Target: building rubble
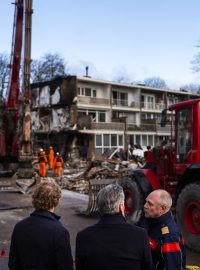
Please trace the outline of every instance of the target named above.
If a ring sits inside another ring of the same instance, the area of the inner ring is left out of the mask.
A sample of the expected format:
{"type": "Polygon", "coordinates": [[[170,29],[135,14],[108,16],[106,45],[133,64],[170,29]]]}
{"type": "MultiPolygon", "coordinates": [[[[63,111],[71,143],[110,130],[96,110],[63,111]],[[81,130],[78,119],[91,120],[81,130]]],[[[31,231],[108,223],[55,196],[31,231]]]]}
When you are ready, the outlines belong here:
{"type": "Polygon", "coordinates": [[[71,163],[70,160],[64,164],[62,177],[59,181],[62,188],[74,191],[85,194],[89,194],[90,185],[93,182],[90,180],[94,180],[99,182],[100,185],[102,181],[108,180],[107,183],[120,179],[120,177],[125,176],[129,174],[131,169],[135,169],[139,167],[143,161],[141,157],[138,157],[129,153],[128,160],[127,155],[122,149],[118,149],[113,152],[108,152],[101,156],[97,156],[90,160],[89,161],[78,158],[74,155],[71,163]]]}

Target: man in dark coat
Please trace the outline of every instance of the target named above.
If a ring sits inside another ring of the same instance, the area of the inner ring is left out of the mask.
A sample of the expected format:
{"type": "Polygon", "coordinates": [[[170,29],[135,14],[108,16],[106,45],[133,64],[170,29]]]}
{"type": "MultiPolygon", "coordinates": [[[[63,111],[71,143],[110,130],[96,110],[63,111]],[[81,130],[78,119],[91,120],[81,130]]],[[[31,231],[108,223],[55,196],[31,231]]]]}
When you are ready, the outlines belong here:
{"type": "Polygon", "coordinates": [[[68,232],[60,222],[59,217],[54,212],[61,196],[61,191],[59,186],[53,182],[45,181],[38,186],[34,192],[32,199],[33,206],[35,207],[35,211],[28,217],[16,224],[12,235],[8,266],[10,270],[67,270],[73,270],[73,261],[71,253],[70,241],[68,232]]]}
{"type": "Polygon", "coordinates": [[[174,219],[170,210],[172,203],[172,199],[170,195],[167,191],[158,189],[154,191],[149,194],[146,200],[144,207],[145,218],[139,222],[139,225],[146,229],[148,233],[152,254],[153,264],[153,270],[185,270],[185,261],[186,263],[184,241],[180,231],[174,219]]]}
{"type": "Polygon", "coordinates": [[[124,216],[124,195],[122,187],[112,183],[101,190],[98,195],[97,202],[99,210],[102,216],[98,223],[85,229],[77,234],[76,243],[76,269],[79,270],[135,270],[152,270],[152,265],[151,254],[147,234],[144,229],[126,223],[124,216]]]}

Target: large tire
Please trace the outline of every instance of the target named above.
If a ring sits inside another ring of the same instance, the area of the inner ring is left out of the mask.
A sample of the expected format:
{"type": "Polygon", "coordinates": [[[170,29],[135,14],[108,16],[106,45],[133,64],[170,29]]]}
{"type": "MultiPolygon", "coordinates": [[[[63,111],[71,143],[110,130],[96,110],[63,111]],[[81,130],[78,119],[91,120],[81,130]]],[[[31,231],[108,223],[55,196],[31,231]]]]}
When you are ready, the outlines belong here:
{"type": "Polygon", "coordinates": [[[198,183],[193,183],[188,185],[183,189],[178,198],[176,209],[176,216],[177,222],[184,236],[186,245],[191,249],[195,251],[200,252],[200,184],[198,183]]]}
{"type": "Polygon", "coordinates": [[[132,224],[138,222],[141,217],[143,210],[144,197],[137,184],[134,180],[134,176],[130,177],[125,177],[120,180],[119,183],[123,188],[125,196],[125,215],[128,222],[132,224]]]}

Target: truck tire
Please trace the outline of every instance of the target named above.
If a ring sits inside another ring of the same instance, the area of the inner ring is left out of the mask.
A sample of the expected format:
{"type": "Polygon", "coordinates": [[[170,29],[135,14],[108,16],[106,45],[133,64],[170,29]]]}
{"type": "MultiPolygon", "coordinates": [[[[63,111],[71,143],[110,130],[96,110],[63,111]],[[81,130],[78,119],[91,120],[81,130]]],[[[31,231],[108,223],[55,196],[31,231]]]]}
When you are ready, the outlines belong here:
{"type": "Polygon", "coordinates": [[[183,189],[178,198],[176,209],[176,216],[177,222],[180,228],[185,239],[186,246],[195,251],[200,252],[200,183],[192,183],[190,184],[189,184],[183,189]]]}
{"type": "Polygon", "coordinates": [[[134,177],[123,177],[119,182],[119,183],[122,187],[124,191],[125,197],[125,215],[128,222],[132,224],[138,222],[141,217],[143,210],[144,196],[143,196],[141,191],[137,184],[134,180],[134,177]]]}

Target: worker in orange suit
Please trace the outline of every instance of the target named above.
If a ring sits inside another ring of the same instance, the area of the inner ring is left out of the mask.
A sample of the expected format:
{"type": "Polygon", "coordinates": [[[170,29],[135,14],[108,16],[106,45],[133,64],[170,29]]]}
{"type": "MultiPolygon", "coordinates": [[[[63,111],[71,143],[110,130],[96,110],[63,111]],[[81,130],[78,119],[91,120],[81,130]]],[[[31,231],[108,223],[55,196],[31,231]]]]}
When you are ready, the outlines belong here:
{"type": "Polygon", "coordinates": [[[53,170],[54,166],[54,151],[52,146],[50,146],[49,149],[48,161],[49,169],[52,170],[53,170]]]}
{"type": "Polygon", "coordinates": [[[39,159],[42,154],[43,150],[42,148],[41,148],[38,153],[37,159],[39,163],[39,159]]]}
{"type": "Polygon", "coordinates": [[[46,177],[46,166],[47,160],[46,155],[44,151],[42,151],[40,156],[39,159],[39,173],[41,177],[46,177]]]}
{"type": "Polygon", "coordinates": [[[54,174],[58,176],[61,176],[61,172],[62,166],[64,162],[62,157],[61,157],[59,153],[56,153],[56,156],[54,160],[54,174]]]}

